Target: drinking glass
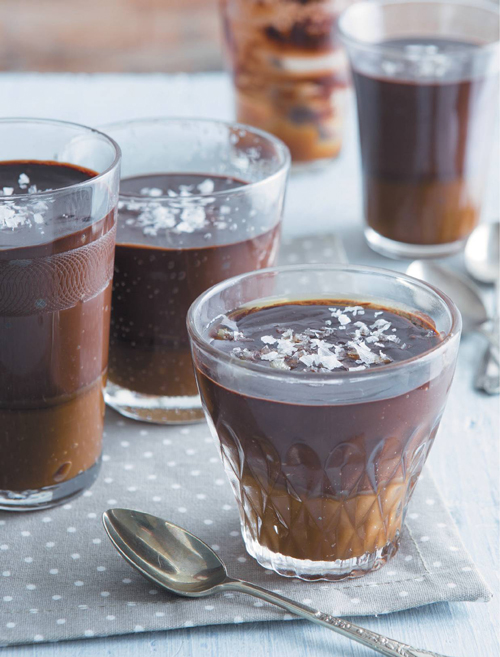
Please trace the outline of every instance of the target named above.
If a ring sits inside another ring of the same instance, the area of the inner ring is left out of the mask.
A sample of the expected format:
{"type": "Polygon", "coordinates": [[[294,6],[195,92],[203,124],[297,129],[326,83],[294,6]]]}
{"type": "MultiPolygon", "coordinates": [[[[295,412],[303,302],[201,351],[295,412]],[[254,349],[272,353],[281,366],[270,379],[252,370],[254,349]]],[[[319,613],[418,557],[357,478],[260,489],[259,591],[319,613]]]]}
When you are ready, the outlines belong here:
{"type": "Polygon", "coordinates": [[[288,150],[279,140],[260,131],[236,124],[194,119],[154,119],[125,122],[103,128],[121,145],[123,156],[112,309],[108,384],[106,390],[106,402],[119,412],[134,419],[167,424],[200,421],[203,416],[192,364],[186,327],[186,314],[193,300],[209,287],[233,275],[269,266],[276,261],[289,160],[288,150]]]}
{"type": "Polygon", "coordinates": [[[236,277],[211,288],[195,301],[188,314],[188,325],[199,387],[210,430],[220,449],[222,460],[239,507],[242,532],[247,551],[263,566],[285,576],[333,580],[356,577],[381,567],[398,549],[408,503],[437,432],[453,376],[461,331],[461,318],[453,302],[437,290],[408,276],[368,267],[307,265],[264,270],[236,277]],[[270,368],[249,360],[242,360],[219,348],[213,337],[216,324],[233,311],[295,301],[303,303],[321,299],[370,304],[421,317],[433,325],[441,340],[424,353],[382,367],[344,371],[312,372],[270,368]]]}
{"type": "Polygon", "coordinates": [[[237,119],[273,133],[284,141],[290,149],[295,167],[309,167],[329,161],[337,156],[341,150],[347,91],[350,85],[347,59],[337,33],[337,21],[339,13],[354,0],[317,0],[313,2],[292,2],[286,0],[220,0],[228,62],[231,68],[235,87],[237,119]]]}
{"type": "Polygon", "coordinates": [[[350,59],[357,99],[363,173],[364,212],[367,226],[365,232],[368,243],[374,250],[391,257],[419,258],[447,256],[459,251],[479,221],[498,106],[499,36],[499,7],[488,3],[470,3],[453,0],[375,0],[359,2],[348,8],[339,19],[339,30],[350,59]]]}
{"type": "Polygon", "coordinates": [[[0,509],[18,511],[44,508],[59,504],[89,487],[97,476],[100,465],[104,416],[103,393],[107,370],[111,293],[118,198],[120,151],[114,141],[98,131],[72,123],[32,119],[1,119],[0,124],[0,451],[0,509]],[[14,169],[20,171],[19,178],[7,185],[6,181],[14,169]],[[61,175],[70,177],[64,182],[59,181],[61,175]]]}

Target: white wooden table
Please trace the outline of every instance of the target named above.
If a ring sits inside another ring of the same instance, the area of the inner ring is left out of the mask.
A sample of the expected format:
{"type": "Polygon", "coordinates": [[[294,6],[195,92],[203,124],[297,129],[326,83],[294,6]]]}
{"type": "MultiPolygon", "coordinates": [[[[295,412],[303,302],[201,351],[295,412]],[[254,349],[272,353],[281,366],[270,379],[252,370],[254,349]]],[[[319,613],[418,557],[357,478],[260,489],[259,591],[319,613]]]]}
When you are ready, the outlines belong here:
{"type": "MultiPolygon", "coordinates": [[[[478,603],[440,604],[381,617],[359,619],[360,624],[418,647],[430,649],[451,657],[495,657],[500,654],[498,593],[499,499],[499,399],[475,394],[471,386],[473,367],[483,348],[481,337],[467,336],[463,342],[457,374],[443,422],[429,461],[465,543],[496,596],[490,604],[478,603]]],[[[49,117],[96,125],[116,120],[152,116],[199,116],[232,119],[232,108],[229,82],[223,74],[165,76],[161,75],[66,75],[0,74],[0,115],[49,117]]],[[[3,651],[14,657],[133,657],[150,655],[208,657],[283,657],[367,657],[375,653],[334,636],[331,632],[304,622],[272,623],[219,626],[57,644],[28,646],[3,651]]],[[[342,236],[351,262],[376,265],[403,270],[407,264],[385,260],[371,252],[362,239],[359,159],[354,117],[350,118],[343,156],[327,170],[314,174],[293,175],[290,182],[284,226],[286,234],[299,235],[314,231],[336,231],[342,236]]],[[[491,168],[491,183],[486,201],[485,220],[499,217],[497,153],[491,168]]],[[[461,268],[460,257],[449,263],[461,268]]]]}

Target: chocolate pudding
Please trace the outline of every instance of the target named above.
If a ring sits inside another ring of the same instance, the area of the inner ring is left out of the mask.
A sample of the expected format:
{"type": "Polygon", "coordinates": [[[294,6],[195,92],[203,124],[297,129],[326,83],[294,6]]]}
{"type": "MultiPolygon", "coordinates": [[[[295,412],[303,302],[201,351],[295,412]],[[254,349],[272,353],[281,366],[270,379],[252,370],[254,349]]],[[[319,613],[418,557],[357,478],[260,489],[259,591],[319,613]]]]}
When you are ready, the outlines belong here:
{"type": "Polygon", "coordinates": [[[261,128],[281,138],[289,148],[294,162],[306,162],[337,157],[341,147],[346,93],[350,82],[347,59],[337,36],[337,18],[350,0],[316,0],[312,2],[305,0],[221,0],[225,39],[234,79],[238,121],[261,128]]]}
{"type": "Polygon", "coordinates": [[[59,162],[39,161],[0,161],[0,450],[0,494],[7,498],[23,497],[35,492],[42,493],[54,486],[78,478],[75,490],[85,487],[96,477],[100,457],[104,414],[103,391],[106,377],[116,216],[112,212],[99,221],[94,218],[93,191],[89,186],[73,187],[98,175],[94,171],[59,162]],[[54,195],[43,195],[38,192],[57,191],[54,195]]]}
{"type": "Polygon", "coordinates": [[[364,180],[365,215],[369,226],[381,236],[403,243],[422,245],[433,245],[457,242],[465,239],[479,221],[485,170],[488,159],[498,95],[498,75],[477,77],[471,57],[479,47],[471,43],[449,40],[410,38],[381,42],[380,49],[386,48],[392,53],[390,61],[385,62],[383,51],[376,62],[363,61],[362,66],[355,63],[353,74],[357,97],[364,180]]]}
{"type": "MultiPolygon", "coordinates": [[[[336,388],[332,385],[332,404],[318,404],[318,390],[325,378],[336,374],[341,378],[373,369],[380,371],[421,355],[443,341],[429,318],[381,306],[341,299],[323,299],[244,308],[216,320],[210,330],[211,346],[248,366],[267,372],[287,372],[287,385],[263,376],[255,397],[235,391],[215,381],[217,373],[200,364],[197,372],[202,400],[219,438],[223,460],[240,506],[247,547],[259,558],[267,550],[282,564],[288,559],[347,564],[347,574],[329,577],[333,579],[356,576],[373,567],[374,555],[383,562],[396,552],[405,509],[437,430],[453,373],[447,370],[414,389],[386,399],[382,388],[375,400],[344,404],[335,402],[336,388]],[[288,402],[289,388],[299,386],[304,396],[300,403],[288,402]],[[317,384],[301,385],[301,377],[317,378],[317,384]]],[[[284,567],[280,574],[292,574],[284,567]]]]}
{"type": "Polygon", "coordinates": [[[112,383],[139,394],[169,397],[190,397],[198,394],[192,363],[186,325],[186,314],[192,302],[209,287],[234,275],[273,265],[276,256],[279,236],[279,212],[273,229],[258,232],[255,220],[249,221],[256,214],[249,197],[242,194],[238,207],[226,205],[223,192],[246,186],[238,179],[188,173],[140,176],[122,180],[120,214],[116,252],[111,327],[109,378],[112,383]],[[168,197],[165,204],[160,197],[168,197]]]}

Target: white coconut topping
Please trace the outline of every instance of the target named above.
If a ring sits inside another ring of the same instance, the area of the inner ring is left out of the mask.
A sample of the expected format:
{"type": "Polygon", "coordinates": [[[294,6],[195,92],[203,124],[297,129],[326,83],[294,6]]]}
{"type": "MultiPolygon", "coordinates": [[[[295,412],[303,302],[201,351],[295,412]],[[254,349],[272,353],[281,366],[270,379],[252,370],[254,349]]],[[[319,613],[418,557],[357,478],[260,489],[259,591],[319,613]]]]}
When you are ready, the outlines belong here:
{"type": "Polygon", "coordinates": [[[19,229],[31,228],[37,225],[44,224],[44,211],[48,209],[47,203],[33,202],[27,194],[22,201],[7,200],[0,205],[0,231],[5,230],[13,231],[19,229]]]}
{"type": "Polygon", "coordinates": [[[279,358],[279,353],[276,351],[269,351],[269,352],[261,354],[261,360],[269,361],[273,361],[278,358],[279,358]]]}
{"type": "Polygon", "coordinates": [[[142,196],[157,197],[163,196],[164,194],[163,190],[159,188],[153,187],[154,188],[145,187],[140,190],[140,195],[142,196]]]}
{"type": "MultiPolygon", "coordinates": [[[[0,209],[0,231],[5,230],[13,231],[20,229],[28,229],[37,228],[42,235],[45,223],[45,219],[44,214],[54,202],[51,198],[40,201],[36,196],[39,190],[35,184],[31,185],[29,176],[25,173],[21,173],[18,178],[19,187],[24,191],[21,198],[7,198],[3,200],[0,209]]],[[[0,197],[12,197],[15,191],[14,187],[5,186],[0,189],[0,197]]],[[[51,189],[47,189],[43,191],[51,191],[51,189]]]]}
{"type": "Polygon", "coordinates": [[[382,319],[377,319],[374,323],[370,325],[370,328],[380,332],[384,332],[385,331],[389,328],[391,327],[391,323],[386,320],[382,319]]]}
{"type": "Polygon", "coordinates": [[[344,308],[343,312],[346,313],[350,312],[352,313],[354,317],[358,315],[364,315],[365,313],[365,309],[361,306],[348,306],[344,308]]]}
{"type": "Polygon", "coordinates": [[[338,316],[339,324],[340,322],[341,326],[344,326],[351,322],[351,320],[346,314],[342,313],[338,316]]]}
{"type": "Polygon", "coordinates": [[[240,359],[255,362],[265,362],[275,369],[284,370],[304,369],[313,372],[329,372],[337,370],[352,371],[360,371],[374,366],[388,364],[393,361],[389,349],[405,350],[407,346],[398,335],[387,331],[394,330],[392,323],[383,317],[384,310],[369,315],[378,317],[371,325],[359,320],[350,320],[358,315],[365,315],[367,309],[360,306],[342,308],[328,308],[332,319],[325,320],[322,327],[297,330],[284,326],[277,325],[270,331],[260,336],[246,336],[244,331],[239,330],[237,322],[226,317],[217,332],[216,339],[249,342],[248,348],[239,346],[232,347],[231,354],[240,359]]]}
{"type": "Polygon", "coordinates": [[[18,181],[19,186],[23,189],[27,188],[30,183],[30,178],[25,173],[21,173],[19,176],[18,181]]]}
{"type": "Polygon", "coordinates": [[[201,183],[197,185],[197,187],[200,193],[205,194],[209,194],[213,193],[215,186],[214,181],[210,179],[206,179],[201,183]]]}
{"type": "Polygon", "coordinates": [[[155,237],[162,232],[189,233],[205,230],[209,226],[217,230],[232,229],[233,225],[229,220],[228,216],[232,209],[228,206],[224,206],[209,214],[210,208],[215,202],[215,198],[210,196],[215,187],[215,182],[208,178],[197,185],[179,185],[179,192],[169,189],[165,191],[156,187],[145,187],[140,190],[140,195],[146,197],[144,201],[122,199],[119,204],[119,210],[125,211],[131,215],[126,220],[126,224],[130,226],[136,226],[143,231],[144,235],[155,237]],[[225,215],[224,222],[216,218],[210,221],[210,214],[225,215]],[[165,196],[169,198],[168,202],[161,202],[159,196],[165,196]]]}

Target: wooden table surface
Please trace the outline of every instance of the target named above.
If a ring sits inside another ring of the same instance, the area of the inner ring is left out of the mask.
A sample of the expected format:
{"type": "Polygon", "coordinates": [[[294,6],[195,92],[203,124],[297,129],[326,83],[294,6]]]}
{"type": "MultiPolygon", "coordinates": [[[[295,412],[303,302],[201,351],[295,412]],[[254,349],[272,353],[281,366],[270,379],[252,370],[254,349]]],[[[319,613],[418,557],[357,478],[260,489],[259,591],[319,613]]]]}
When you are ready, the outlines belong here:
{"type": "Polygon", "coordinates": [[[0,71],[77,72],[145,72],[210,71],[222,69],[221,22],[217,0],[0,0],[0,71]]]}
{"type": "MultiPolygon", "coordinates": [[[[498,593],[499,499],[499,400],[475,393],[471,386],[473,372],[484,345],[480,337],[468,336],[463,339],[457,373],[444,419],[429,462],[465,544],[495,595],[491,603],[438,604],[385,616],[358,619],[360,624],[418,647],[430,649],[451,657],[495,657],[500,654],[498,593]]],[[[207,74],[194,76],[132,75],[65,75],[1,74],[0,79],[0,116],[35,116],[65,119],[95,125],[115,120],[146,116],[173,115],[232,118],[231,94],[228,79],[222,74],[207,74]]],[[[17,657],[129,657],[153,655],[188,657],[284,657],[368,657],[374,653],[306,622],[293,621],[209,627],[6,649],[3,653],[17,657]]],[[[365,244],[362,235],[359,158],[354,118],[351,114],[348,125],[344,152],[338,161],[323,172],[291,175],[284,225],[285,233],[295,235],[332,230],[343,237],[350,262],[376,265],[403,270],[408,263],[386,260],[372,253],[365,244]]],[[[491,169],[491,178],[483,216],[486,220],[498,217],[498,156],[496,152],[491,169]]],[[[461,269],[461,257],[446,263],[461,269]]]]}

